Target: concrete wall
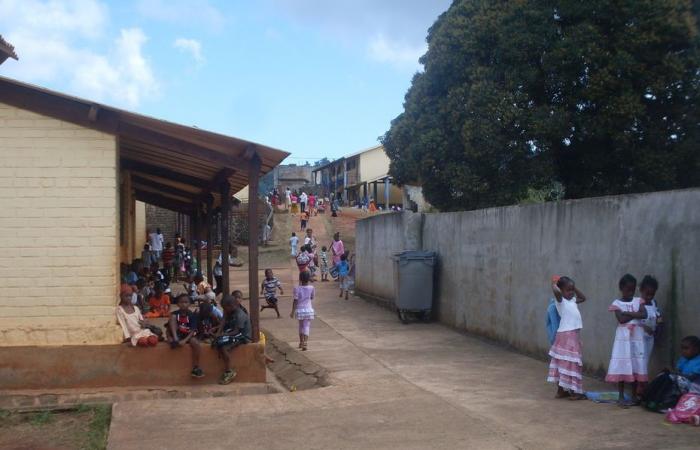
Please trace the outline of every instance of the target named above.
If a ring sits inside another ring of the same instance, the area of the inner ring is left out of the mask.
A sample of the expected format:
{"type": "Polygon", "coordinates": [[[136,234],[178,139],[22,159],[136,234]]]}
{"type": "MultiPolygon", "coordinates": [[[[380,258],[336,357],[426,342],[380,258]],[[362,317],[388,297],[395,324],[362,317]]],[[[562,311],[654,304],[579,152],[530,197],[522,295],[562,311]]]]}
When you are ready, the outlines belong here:
{"type": "Polygon", "coordinates": [[[119,238],[118,233],[118,201],[117,150],[115,137],[0,103],[0,283],[2,290],[0,301],[0,346],[34,345],[99,344],[119,342],[119,336],[114,317],[116,298],[119,238]]]}
{"type": "Polygon", "coordinates": [[[590,371],[604,371],[608,364],[616,323],[607,307],[618,294],[617,285],[621,275],[629,271],[639,279],[646,274],[654,274],[661,283],[657,298],[666,315],[668,323],[664,337],[653,358],[653,369],[667,364],[679,354],[675,348],[680,336],[700,333],[700,300],[692,283],[700,279],[700,265],[696,262],[700,248],[700,189],[605,197],[536,205],[518,206],[453,213],[383,215],[362,220],[357,225],[357,287],[361,291],[377,297],[392,298],[391,254],[402,250],[407,221],[422,217],[421,233],[422,249],[438,251],[440,259],[435,308],[440,321],[451,326],[501,341],[527,352],[544,355],[548,349],[544,324],[546,307],[551,294],[549,279],[554,274],[571,275],[589,300],[580,307],[583,318],[584,361],[590,371]]]}

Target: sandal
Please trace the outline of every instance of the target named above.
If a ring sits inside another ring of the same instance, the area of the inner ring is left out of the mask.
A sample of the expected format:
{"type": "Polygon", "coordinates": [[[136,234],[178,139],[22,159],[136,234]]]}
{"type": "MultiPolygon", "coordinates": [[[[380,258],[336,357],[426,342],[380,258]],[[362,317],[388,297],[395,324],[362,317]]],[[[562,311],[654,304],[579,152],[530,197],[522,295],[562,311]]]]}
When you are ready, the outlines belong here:
{"type": "Polygon", "coordinates": [[[586,400],[587,398],[585,394],[572,394],[569,396],[569,400],[573,401],[582,400],[586,400]]]}
{"type": "Polygon", "coordinates": [[[226,385],[232,382],[236,375],[237,374],[235,370],[228,370],[223,373],[219,382],[219,384],[226,385]]]}

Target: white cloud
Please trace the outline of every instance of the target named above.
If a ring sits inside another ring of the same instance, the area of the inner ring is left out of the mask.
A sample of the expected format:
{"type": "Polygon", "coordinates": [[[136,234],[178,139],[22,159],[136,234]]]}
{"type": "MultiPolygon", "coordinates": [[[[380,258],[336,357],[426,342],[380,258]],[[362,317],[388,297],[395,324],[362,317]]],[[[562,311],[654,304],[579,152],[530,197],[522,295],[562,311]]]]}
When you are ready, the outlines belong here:
{"type": "Polygon", "coordinates": [[[174,47],[182,51],[191,55],[197,64],[199,66],[203,64],[205,60],[202,54],[202,50],[201,43],[194,39],[181,38],[177,38],[173,44],[174,47]]]}
{"type": "Polygon", "coordinates": [[[425,42],[428,29],[443,12],[450,6],[451,0],[279,0],[266,0],[270,14],[281,12],[303,24],[312,26],[347,45],[359,45],[366,50],[367,57],[376,61],[392,65],[401,70],[414,70],[421,67],[417,60],[427,49],[425,42]]]}
{"type": "Polygon", "coordinates": [[[200,25],[210,30],[218,31],[222,29],[226,21],[225,15],[218,9],[205,0],[139,0],[136,6],[137,12],[141,15],[149,19],[183,25],[200,25]]]}
{"type": "Polygon", "coordinates": [[[378,62],[389,63],[399,68],[403,68],[416,69],[420,67],[418,59],[427,51],[427,44],[417,45],[408,45],[386,39],[382,34],[378,34],[368,43],[368,53],[371,58],[378,62]]]}
{"type": "Polygon", "coordinates": [[[0,9],[4,12],[0,19],[0,28],[7,39],[14,45],[20,59],[12,64],[3,64],[2,69],[4,75],[39,84],[47,84],[58,90],[68,90],[73,94],[128,107],[137,107],[142,100],[157,95],[158,84],[148,59],[142,54],[147,38],[139,28],[122,29],[117,37],[105,35],[110,22],[108,8],[97,0],[51,1],[27,0],[0,0],[0,9]]]}

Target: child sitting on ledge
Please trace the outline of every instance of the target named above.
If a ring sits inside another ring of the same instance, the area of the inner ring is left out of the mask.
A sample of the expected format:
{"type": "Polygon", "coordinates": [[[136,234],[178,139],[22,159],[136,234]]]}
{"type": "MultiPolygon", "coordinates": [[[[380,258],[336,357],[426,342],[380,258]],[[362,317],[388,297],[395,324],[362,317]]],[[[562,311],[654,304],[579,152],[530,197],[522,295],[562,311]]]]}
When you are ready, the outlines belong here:
{"type": "Polygon", "coordinates": [[[117,320],[122,329],[125,340],[129,340],[132,346],[139,346],[144,347],[157,345],[158,337],[151,330],[147,328],[147,323],[144,319],[139,309],[132,304],[132,290],[127,288],[122,288],[120,295],[120,302],[116,309],[116,314],[117,320]]]}

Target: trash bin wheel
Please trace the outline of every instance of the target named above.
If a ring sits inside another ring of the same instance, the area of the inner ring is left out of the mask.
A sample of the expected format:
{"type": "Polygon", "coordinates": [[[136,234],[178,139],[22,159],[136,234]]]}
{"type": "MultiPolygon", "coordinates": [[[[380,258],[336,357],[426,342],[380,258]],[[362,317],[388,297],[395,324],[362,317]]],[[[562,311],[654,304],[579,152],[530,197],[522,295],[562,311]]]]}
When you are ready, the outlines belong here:
{"type": "Polygon", "coordinates": [[[397,314],[400,321],[404,324],[408,324],[409,320],[406,312],[399,309],[397,309],[397,314]]]}

